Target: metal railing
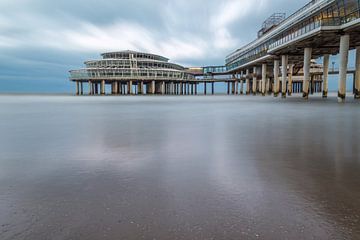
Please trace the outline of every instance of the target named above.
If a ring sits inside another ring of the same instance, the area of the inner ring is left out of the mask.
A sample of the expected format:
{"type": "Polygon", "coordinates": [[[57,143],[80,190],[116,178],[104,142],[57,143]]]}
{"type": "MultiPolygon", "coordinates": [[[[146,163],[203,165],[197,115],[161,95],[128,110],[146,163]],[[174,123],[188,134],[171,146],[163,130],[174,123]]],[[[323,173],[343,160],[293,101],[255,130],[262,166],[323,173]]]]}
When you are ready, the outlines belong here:
{"type": "Polygon", "coordinates": [[[186,73],[181,71],[168,70],[148,69],[136,69],[136,71],[129,69],[82,69],[78,70],[74,70],[70,71],[70,79],[73,80],[167,80],[188,81],[192,81],[196,78],[191,74],[186,73]]]}

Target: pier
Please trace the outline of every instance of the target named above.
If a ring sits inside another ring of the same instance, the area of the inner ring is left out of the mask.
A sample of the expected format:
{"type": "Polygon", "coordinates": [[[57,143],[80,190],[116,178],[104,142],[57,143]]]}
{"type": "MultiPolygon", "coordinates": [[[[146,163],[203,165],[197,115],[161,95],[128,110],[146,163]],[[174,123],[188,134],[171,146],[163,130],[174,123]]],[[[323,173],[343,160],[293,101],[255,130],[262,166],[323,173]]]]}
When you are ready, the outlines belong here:
{"type": "MultiPolygon", "coordinates": [[[[311,73],[311,64],[313,59],[323,58],[322,72],[316,75],[322,76],[322,87],[323,97],[327,97],[328,89],[328,74],[339,74],[338,83],[338,102],[344,102],[346,95],[346,78],[348,73],[354,73],[354,98],[360,98],[360,26],[359,0],[313,0],[287,18],[282,14],[274,14],[264,22],[257,39],[245,46],[235,51],[226,57],[225,71],[221,74],[225,73],[242,75],[249,72],[253,69],[252,76],[257,75],[257,79],[261,78],[262,93],[268,89],[267,83],[274,86],[272,92],[276,97],[280,92],[285,99],[286,93],[291,94],[291,90],[285,82],[290,83],[293,73],[302,69],[301,86],[304,99],[308,99],[312,84],[314,74],[311,73]],[[330,55],[339,54],[339,70],[330,72],[329,67],[329,61],[330,55]],[[356,49],[356,65],[354,71],[348,71],[348,56],[351,49],[356,49]],[[260,77],[256,69],[262,69],[260,77]]],[[[246,78],[252,78],[247,74],[246,74],[246,78]]]]}
{"type": "Polygon", "coordinates": [[[267,95],[271,94],[285,98],[293,93],[302,93],[303,99],[309,99],[309,94],[321,92],[325,99],[328,93],[328,83],[329,75],[334,74],[338,75],[338,102],[344,102],[346,97],[346,82],[347,74],[353,74],[353,94],[356,99],[360,99],[360,4],[358,0],[313,0],[287,18],[283,13],[272,14],[263,24],[258,34],[257,39],[233,52],[226,57],[224,66],[213,66],[194,68],[188,68],[172,63],[166,58],[158,55],[128,51],[106,53],[102,54],[103,59],[85,62],[86,68],[79,70],[70,71],[70,80],[75,82],[77,95],[86,94],[83,86],[87,84],[87,94],[92,95],[142,95],[147,94],[170,95],[182,95],[215,94],[215,83],[221,82],[227,86],[225,94],[233,95],[240,94],[267,95]],[[351,49],[356,49],[356,59],[355,68],[348,70],[348,57],[351,49]],[[330,55],[339,54],[339,69],[329,68],[330,55]],[[315,60],[322,58],[322,64],[318,64],[315,60]],[[111,86],[110,91],[106,93],[107,85],[111,86]],[[203,92],[198,91],[201,84],[203,92]]]}

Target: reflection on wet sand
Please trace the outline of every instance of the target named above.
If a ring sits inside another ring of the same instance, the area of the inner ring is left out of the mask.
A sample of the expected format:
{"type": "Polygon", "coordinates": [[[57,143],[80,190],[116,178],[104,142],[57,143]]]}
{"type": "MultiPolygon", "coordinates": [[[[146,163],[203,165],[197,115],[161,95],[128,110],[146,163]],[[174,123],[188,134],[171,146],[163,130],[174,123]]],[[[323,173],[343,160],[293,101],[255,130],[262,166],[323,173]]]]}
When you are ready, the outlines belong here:
{"type": "Polygon", "coordinates": [[[316,99],[306,104],[301,99],[289,98],[285,103],[278,99],[257,97],[119,97],[89,98],[24,96],[20,97],[0,96],[0,153],[0,239],[356,239],[360,237],[360,188],[360,150],[358,145],[360,136],[360,111],[355,101],[340,106],[336,101],[316,99]]]}

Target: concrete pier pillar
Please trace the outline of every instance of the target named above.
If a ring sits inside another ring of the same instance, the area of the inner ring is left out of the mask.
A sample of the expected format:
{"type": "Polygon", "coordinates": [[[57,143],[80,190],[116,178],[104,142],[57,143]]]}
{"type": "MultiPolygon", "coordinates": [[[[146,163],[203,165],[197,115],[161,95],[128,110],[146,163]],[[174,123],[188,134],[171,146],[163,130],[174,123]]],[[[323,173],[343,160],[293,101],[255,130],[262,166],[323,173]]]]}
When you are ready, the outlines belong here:
{"type": "Polygon", "coordinates": [[[349,50],[350,36],[348,35],[342,35],[340,39],[340,43],[339,60],[340,58],[339,67],[339,77],[338,96],[338,100],[341,104],[341,102],[345,102],[346,92],[346,86],[347,70],[348,60],[349,50]]]}
{"type": "Polygon", "coordinates": [[[211,85],[212,91],[212,95],[214,95],[214,82],[212,82],[211,85]]]}
{"type": "Polygon", "coordinates": [[[140,94],[138,95],[142,94],[141,87],[140,81],[139,83],[138,81],[137,88],[137,94],[140,94]]]}
{"type": "Polygon", "coordinates": [[[76,81],[76,95],[79,95],[80,94],[80,90],[78,89],[80,89],[79,85],[79,81],[76,81]]]}
{"type": "Polygon", "coordinates": [[[204,95],[208,94],[207,93],[207,85],[205,81],[204,83],[204,95]]]}
{"type": "Polygon", "coordinates": [[[266,92],[266,88],[267,72],[267,64],[262,64],[262,82],[261,80],[262,90],[261,88],[262,92],[262,95],[265,96],[266,92]]]}
{"type": "Polygon", "coordinates": [[[179,91],[180,89],[179,94],[182,95],[183,95],[183,84],[181,81],[179,84],[179,89],[180,87],[179,91]]]}
{"type": "Polygon", "coordinates": [[[329,54],[325,54],[323,57],[323,94],[323,98],[327,98],[328,92],[328,84],[329,68],[329,64],[330,56],[329,54]]]}
{"type": "Polygon", "coordinates": [[[231,94],[230,93],[230,82],[227,82],[227,95],[231,94]]]}
{"type": "Polygon", "coordinates": [[[288,79],[288,87],[287,92],[289,96],[291,96],[293,91],[293,74],[294,64],[290,64],[289,66],[288,79]]]}
{"type": "Polygon", "coordinates": [[[153,81],[155,80],[151,81],[151,94],[153,94],[154,96],[155,92],[155,81],[153,81]]]}
{"type": "Polygon", "coordinates": [[[118,86],[117,82],[115,82],[113,83],[114,87],[114,94],[118,94],[119,90],[118,92],[118,86]]]}
{"type": "Polygon", "coordinates": [[[164,95],[165,93],[165,84],[164,80],[161,84],[161,94],[164,95]]]}
{"type": "Polygon", "coordinates": [[[83,95],[83,82],[80,82],[80,94],[83,95]]]}
{"type": "Polygon", "coordinates": [[[197,84],[196,82],[194,86],[195,88],[195,95],[197,95],[197,84]]]}
{"type": "Polygon", "coordinates": [[[132,81],[129,81],[128,84],[128,94],[131,95],[133,94],[133,86],[132,81]]]}
{"type": "Polygon", "coordinates": [[[354,95],[355,99],[360,99],[360,46],[358,47],[356,47],[356,54],[355,71],[355,79],[354,77],[355,84],[354,95]]]}
{"type": "Polygon", "coordinates": [[[244,85],[243,87],[244,83],[244,80],[243,82],[244,75],[243,71],[241,71],[240,78],[240,92],[241,96],[244,92],[243,93],[244,85]]]}
{"type": "Polygon", "coordinates": [[[231,84],[231,89],[232,87],[231,91],[232,95],[235,95],[236,93],[236,81],[233,81],[231,84]]]}
{"type": "Polygon", "coordinates": [[[175,91],[174,82],[170,82],[170,94],[173,95],[175,94],[175,91]]]}
{"type": "Polygon", "coordinates": [[[274,93],[274,97],[277,97],[279,93],[279,60],[275,60],[274,63],[274,87],[273,91],[274,93]]]}
{"type": "Polygon", "coordinates": [[[92,93],[92,85],[91,81],[88,81],[89,88],[88,86],[89,89],[88,94],[91,95],[92,93]]]}
{"type": "Polygon", "coordinates": [[[101,83],[101,95],[105,95],[105,80],[102,80],[101,83]]]}
{"type": "Polygon", "coordinates": [[[239,91],[238,90],[239,83],[237,79],[236,78],[235,85],[235,95],[238,95],[239,91]]]}
{"type": "Polygon", "coordinates": [[[119,84],[119,88],[118,86],[119,90],[119,94],[122,95],[124,94],[123,86],[122,82],[117,83],[119,84]]]}
{"type": "Polygon", "coordinates": [[[252,87],[253,95],[256,95],[257,89],[257,67],[253,67],[253,83],[252,87]]]}
{"type": "Polygon", "coordinates": [[[283,55],[282,58],[282,92],[281,90],[282,94],[282,98],[286,98],[287,84],[287,75],[288,61],[288,57],[287,55],[283,55]]]}
{"type": "Polygon", "coordinates": [[[249,95],[250,93],[250,78],[249,80],[250,76],[250,72],[248,68],[246,71],[246,77],[245,75],[246,79],[246,95],[249,95]]]}
{"type": "Polygon", "coordinates": [[[309,95],[310,73],[311,62],[312,54],[312,48],[305,48],[304,51],[304,59],[303,70],[304,74],[303,85],[303,97],[304,99],[308,99],[309,95]]]}

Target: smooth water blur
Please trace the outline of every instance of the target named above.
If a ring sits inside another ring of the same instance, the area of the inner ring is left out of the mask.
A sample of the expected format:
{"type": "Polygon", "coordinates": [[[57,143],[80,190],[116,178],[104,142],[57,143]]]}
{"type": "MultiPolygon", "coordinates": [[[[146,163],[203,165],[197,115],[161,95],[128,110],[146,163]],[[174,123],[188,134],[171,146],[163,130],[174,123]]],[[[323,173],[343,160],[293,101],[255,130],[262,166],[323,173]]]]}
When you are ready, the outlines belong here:
{"type": "Polygon", "coordinates": [[[360,103],[349,99],[347,104],[338,104],[335,98],[325,100],[315,96],[307,103],[297,96],[285,100],[268,97],[238,96],[148,97],[0,96],[0,239],[170,239],[360,239],[360,103]]]}

